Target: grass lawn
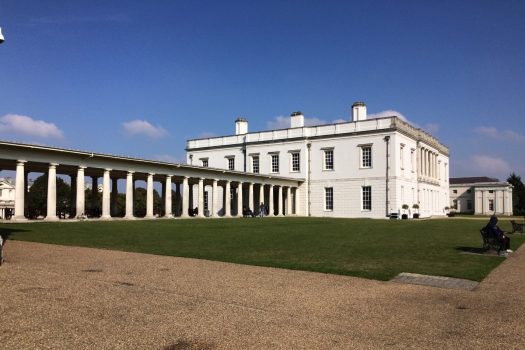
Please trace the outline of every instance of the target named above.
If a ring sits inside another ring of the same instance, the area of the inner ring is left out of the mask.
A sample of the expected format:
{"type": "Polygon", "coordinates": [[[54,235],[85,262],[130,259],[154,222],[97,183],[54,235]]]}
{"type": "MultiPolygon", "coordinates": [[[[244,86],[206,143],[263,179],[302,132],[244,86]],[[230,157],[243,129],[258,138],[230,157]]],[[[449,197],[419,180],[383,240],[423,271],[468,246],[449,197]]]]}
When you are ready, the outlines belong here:
{"type": "MultiPolygon", "coordinates": [[[[323,218],[266,218],[242,219],[225,219],[147,220],[105,222],[101,221],[48,223],[44,222],[9,224],[0,224],[0,232],[10,234],[9,239],[57,244],[89,247],[223,261],[243,264],[275,267],[356,276],[386,281],[401,272],[408,272],[464,278],[480,281],[495,267],[502,262],[504,258],[461,253],[467,248],[481,248],[480,228],[485,225],[486,221],[461,219],[411,220],[331,219],[323,218]]],[[[512,249],[517,249],[525,239],[525,235],[511,235],[512,249]]],[[[511,229],[509,221],[500,221],[501,228],[506,231],[511,229]]]]}

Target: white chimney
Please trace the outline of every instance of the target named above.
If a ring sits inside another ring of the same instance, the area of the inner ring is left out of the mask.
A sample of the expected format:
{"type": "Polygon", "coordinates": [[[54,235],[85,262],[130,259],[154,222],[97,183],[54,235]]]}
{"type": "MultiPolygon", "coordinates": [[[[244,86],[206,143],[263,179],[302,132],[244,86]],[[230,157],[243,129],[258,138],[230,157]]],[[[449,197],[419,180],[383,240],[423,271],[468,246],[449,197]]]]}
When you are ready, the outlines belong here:
{"type": "Polygon", "coordinates": [[[364,102],[355,102],[352,106],[352,121],[356,122],[357,121],[366,120],[367,116],[367,111],[366,106],[364,102]]]}
{"type": "Polygon", "coordinates": [[[297,112],[293,112],[290,117],[291,124],[291,128],[305,127],[304,126],[304,116],[302,112],[298,111],[297,112]]]}
{"type": "Polygon", "coordinates": [[[238,135],[244,134],[248,133],[248,121],[245,119],[241,117],[242,118],[238,118],[235,122],[236,129],[235,134],[238,135]]]}

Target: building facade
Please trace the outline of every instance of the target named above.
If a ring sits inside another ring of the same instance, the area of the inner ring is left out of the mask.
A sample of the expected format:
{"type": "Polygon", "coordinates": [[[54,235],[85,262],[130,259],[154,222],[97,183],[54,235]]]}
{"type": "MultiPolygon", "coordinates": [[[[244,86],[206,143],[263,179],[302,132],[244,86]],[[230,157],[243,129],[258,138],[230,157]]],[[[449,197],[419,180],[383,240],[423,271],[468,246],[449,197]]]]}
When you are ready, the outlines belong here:
{"type": "MultiPolygon", "coordinates": [[[[366,105],[360,101],[352,106],[352,118],[347,122],[315,126],[304,126],[304,114],[295,111],[290,117],[291,128],[248,133],[248,121],[242,118],[237,119],[235,125],[235,135],[188,140],[186,150],[187,163],[192,165],[301,179],[302,183],[296,190],[284,199],[286,206],[286,198],[293,198],[297,206],[290,213],[313,216],[384,218],[393,213],[406,213],[410,215],[416,212],[422,217],[444,215],[449,202],[449,149],[431,135],[394,116],[367,120],[366,105]],[[403,205],[410,207],[404,211],[403,205]]],[[[279,196],[262,190],[256,202],[266,203],[279,196]]],[[[251,210],[258,211],[257,203],[251,210]]]]}
{"type": "Polygon", "coordinates": [[[512,215],[513,210],[512,193],[512,185],[507,182],[500,182],[498,179],[485,177],[465,177],[461,178],[450,178],[450,205],[456,212],[469,214],[484,215],[512,215]]]}
{"type": "Polygon", "coordinates": [[[10,218],[14,210],[15,196],[15,187],[11,179],[12,178],[0,178],[0,219],[6,219],[10,218]]]}

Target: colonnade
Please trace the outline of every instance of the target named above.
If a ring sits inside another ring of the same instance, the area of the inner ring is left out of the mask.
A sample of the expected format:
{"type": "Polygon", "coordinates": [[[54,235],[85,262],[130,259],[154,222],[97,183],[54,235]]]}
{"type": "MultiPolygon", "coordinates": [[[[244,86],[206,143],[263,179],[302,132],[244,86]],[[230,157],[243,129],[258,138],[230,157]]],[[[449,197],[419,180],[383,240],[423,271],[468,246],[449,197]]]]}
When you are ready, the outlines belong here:
{"type": "MultiPolygon", "coordinates": [[[[496,214],[511,215],[513,210],[511,203],[512,195],[512,190],[509,188],[500,189],[502,188],[476,188],[474,197],[475,203],[474,210],[475,214],[496,214]]],[[[467,208],[461,208],[462,211],[467,208]]]]}
{"type": "MultiPolygon", "coordinates": [[[[76,166],[76,173],[71,174],[71,202],[74,207],[70,216],[80,218],[86,214],[85,181],[87,171],[99,174],[102,169],[102,202],[100,219],[110,220],[115,212],[116,200],[118,192],[117,185],[117,179],[125,177],[126,181],[125,192],[125,212],[124,219],[135,219],[133,203],[135,187],[135,182],[138,178],[146,180],[146,218],[154,218],[158,213],[154,213],[154,202],[153,197],[155,175],[157,180],[161,179],[164,211],[164,216],[169,218],[174,216],[189,217],[193,212],[194,185],[197,187],[197,207],[196,216],[226,217],[241,216],[248,209],[255,213],[261,212],[260,203],[264,203],[268,210],[267,214],[272,216],[291,215],[297,212],[297,187],[280,185],[269,183],[270,179],[263,179],[266,183],[261,182],[187,176],[180,174],[157,174],[150,172],[145,173],[132,170],[125,172],[121,170],[115,171],[111,168],[95,169],[84,166],[76,166]],[[176,197],[177,211],[173,213],[172,208],[174,203],[172,197],[173,183],[176,187],[176,197]],[[211,187],[211,201],[207,201],[205,209],[205,189],[207,185],[211,187]],[[223,195],[219,198],[219,187],[222,187],[223,195]],[[258,189],[257,196],[254,195],[254,189],[258,189]]],[[[16,164],[15,199],[15,211],[14,220],[26,220],[24,213],[27,202],[27,178],[26,161],[18,160],[16,164]]],[[[47,192],[47,214],[44,220],[51,221],[58,220],[56,209],[57,205],[57,187],[56,180],[58,163],[48,163],[47,168],[48,177],[47,192]]],[[[98,183],[99,175],[91,175],[92,181],[93,201],[98,199],[98,183]]]]}
{"type": "Polygon", "coordinates": [[[439,153],[432,150],[421,146],[418,150],[419,165],[418,169],[419,171],[419,175],[423,177],[432,179],[437,180],[441,179],[441,169],[440,171],[441,161],[438,159],[439,153]]]}

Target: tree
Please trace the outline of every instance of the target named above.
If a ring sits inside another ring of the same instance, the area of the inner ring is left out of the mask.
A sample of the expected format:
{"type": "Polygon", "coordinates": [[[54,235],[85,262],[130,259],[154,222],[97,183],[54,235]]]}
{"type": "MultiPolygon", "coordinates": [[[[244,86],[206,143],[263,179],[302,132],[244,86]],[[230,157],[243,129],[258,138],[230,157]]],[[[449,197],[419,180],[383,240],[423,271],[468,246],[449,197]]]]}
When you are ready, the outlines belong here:
{"type": "Polygon", "coordinates": [[[513,215],[520,216],[525,215],[525,186],[522,181],[521,177],[513,172],[507,180],[513,187],[513,215]]]}
{"type": "MultiPolygon", "coordinates": [[[[44,174],[37,178],[34,182],[29,191],[28,198],[28,217],[35,218],[41,215],[45,216],[47,213],[48,175],[44,174]]],[[[69,184],[65,183],[63,179],[57,177],[56,184],[56,191],[57,197],[56,201],[57,207],[57,215],[62,216],[70,210],[71,206],[71,188],[69,184]]]]}

